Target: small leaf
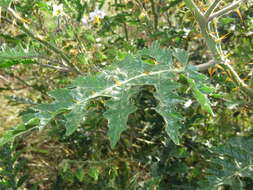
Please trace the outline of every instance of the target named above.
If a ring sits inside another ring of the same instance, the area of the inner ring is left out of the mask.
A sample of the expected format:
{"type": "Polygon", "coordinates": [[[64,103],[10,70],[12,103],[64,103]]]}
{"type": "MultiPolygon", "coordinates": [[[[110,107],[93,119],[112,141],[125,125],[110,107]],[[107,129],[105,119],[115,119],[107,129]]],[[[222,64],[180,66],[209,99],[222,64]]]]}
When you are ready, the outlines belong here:
{"type": "Polygon", "coordinates": [[[188,62],[189,57],[188,52],[182,49],[175,48],[173,52],[173,56],[175,56],[178,61],[184,65],[182,66],[186,66],[188,62]]]}
{"type": "Polygon", "coordinates": [[[79,167],[76,172],[76,176],[79,181],[82,182],[83,180],[85,175],[84,174],[84,169],[81,167],[79,167]]]}
{"type": "Polygon", "coordinates": [[[88,175],[94,179],[96,182],[98,180],[99,176],[99,172],[100,172],[99,168],[93,167],[91,168],[90,169],[88,173],[88,175]]]}
{"type": "MultiPolygon", "coordinates": [[[[0,141],[0,147],[9,142],[12,142],[17,136],[21,135],[25,132],[34,128],[35,128],[37,127],[32,127],[28,125],[22,124],[21,124],[17,126],[12,129],[11,129],[7,131],[1,136],[0,141]]],[[[35,120],[37,119],[32,119],[35,120]]]]}
{"type": "Polygon", "coordinates": [[[187,80],[197,101],[199,102],[203,110],[209,113],[213,116],[214,116],[214,114],[210,105],[210,102],[206,94],[203,93],[198,89],[196,84],[194,80],[189,78],[187,78],[187,80]]]}

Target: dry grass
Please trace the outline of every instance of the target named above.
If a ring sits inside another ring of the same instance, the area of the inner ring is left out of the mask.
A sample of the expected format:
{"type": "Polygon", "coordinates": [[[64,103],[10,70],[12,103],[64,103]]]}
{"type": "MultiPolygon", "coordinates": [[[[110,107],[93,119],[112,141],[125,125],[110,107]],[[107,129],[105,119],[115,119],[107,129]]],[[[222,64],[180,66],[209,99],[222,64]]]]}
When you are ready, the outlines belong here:
{"type": "Polygon", "coordinates": [[[12,95],[11,92],[1,92],[0,97],[0,137],[4,131],[9,128],[13,126],[14,126],[21,121],[19,117],[18,116],[19,112],[25,107],[21,105],[11,105],[5,97],[5,96],[12,95]]]}

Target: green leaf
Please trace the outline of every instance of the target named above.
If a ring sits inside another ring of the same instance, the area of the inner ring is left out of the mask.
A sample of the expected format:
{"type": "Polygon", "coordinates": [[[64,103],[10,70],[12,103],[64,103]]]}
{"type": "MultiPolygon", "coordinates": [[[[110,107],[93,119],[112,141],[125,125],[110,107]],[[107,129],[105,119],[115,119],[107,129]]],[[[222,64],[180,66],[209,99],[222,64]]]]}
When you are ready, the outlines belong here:
{"type": "Polygon", "coordinates": [[[8,7],[12,1],[13,0],[1,0],[0,3],[0,7],[8,7]]]}
{"type": "Polygon", "coordinates": [[[166,124],[166,128],[165,129],[167,133],[175,144],[180,144],[179,138],[180,136],[179,131],[180,127],[180,123],[182,119],[182,118],[181,114],[176,111],[176,107],[178,104],[183,102],[183,99],[179,97],[175,91],[175,90],[179,88],[180,86],[178,83],[173,81],[166,78],[160,78],[160,79],[159,83],[155,85],[157,90],[155,94],[155,98],[157,98],[160,102],[156,110],[163,118],[166,124]]]}
{"type": "Polygon", "coordinates": [[[71,112],[66,115],[67,122],[66,125],[66,135],[68,136],[72,134],[72,133],[76,131],[76,130],[79,126],[82,121],[84,121],[85,117],[86,111],[83,106],[85,106],[85,104],[78,104],[80,105],[76,105],[71,111],[71,112]]]}
{"type": "Polygon", "coordinates": [[[94,167],[90,168],[90,169],[88,173],[88,175],[94,179],[96,181],[97,181],[99,177],[99,173],[100,171],[97,167],[94,167]]]}
{"type": "Polygon", "coordinates": [[[191,66],[189,66],[185,68],[187,73],[185,76],[186,80],[187,80],[190,87],[196,99],[199,103],[204,111],[208,112],[209,113],[213,116],[214,116],[213,110],[212,110],[209,99],[208,98],[206,93],[209,93],[214,92],[214,88],[212,88],[208,86],[205,84],[207,79],[208,78],[204,75],[195,71],[191,66]]]}
{"type": "Polygon", "coordinates": [[[31,64],[31,60],[30,62],[29,59],[39,58],[43,57],[42,53],[40,53],[36,52],[36,50],[29,48],[30,49],[26,49],[20,45],[17,46],[13,48],[6,47],[8,48],[2,48],[2,50],[0,52],[0,68],[4,68],[9,67],[13,65],[20,64],[31,64]]]}
{"type": "Polygon", "coordinates": [[[212,190],[217,188],[222,185],[226,185],[230,186],[233,190],[240,189],[245,189],[245,184],[242,178],[248,178],[253,180],[253,172],[252,168],[253,158],[253,139],[245,137],[235,137],[232,138],[224,144],[211,149],[212,157],[210,161],[211,167],[207,170],[208,175],[205,180],[200,182],[201,186],[201,190],[212,190]]]}
{"type": "Polygon", "coordinates": [[[199,102],[203,110],[209,113],[213,116],[214,116],[214,114],[210,105],[210,102],[206,94],[203,93],[198,89],[196,84],[194,80],[189,78],[187,80],[197,101],[199,102]]]}
{"type": "Polygon", "coordinates": [[[49,104],[40,104],[33,107],[33,108],[36,112],[32,114],[34,118],[38,118],[40,121],[39,128],[41,129],[45,127],[50,121],[52,119],[59,114],[67,111],[72,109],[70,108],[74,103],[74,101],[72,97],[69,93],[70,93],[68,89],[63,89],[58,89],[50,92],[49,95],[56,100],[53,103],[49,104]]]}
{"type": "Polygon", "coordinates": [[[84,168],[83,167],[79,167],[76,172],[76,176],[79,181],[82,182],[84,178],[85,174],[84,172],[84,168]]]}
{"type": "Polygon", "coordinates": [[[119,140],[120,138],[121,133],[127,129],[127,123],[129,114],[134,113],[137,109],[138,108],[130,103],[129,98],[133,96],[136,91],[135,91],[131,89],[129,90],[125,90],[121,92],[118,96],[111,99],[112,100],[107,101],[106,105],[108,108],[106,112],[104,114],[105,117],[108,121],[108,129],[109,127],[108,134],[111,143],[111,147],[114,148],[119,140]]]}
{"type": "MultiPolygon", "coordinates": [[[[146,48],[134,55],[127,55],[125,59],[114,64],[106,70],[95,75],[82,76],[73,81],[71,85],[66,88],[55,90],[48,94],[55,100],[51,103],[37,105],[33,107],[34,113],[30,113],[29,118],[37,118],[40,122],[38,127],[42,128],[49,124],[57,115],[62,115],[65,119],[66,135],[71,135],[85,121],[89,111],[88,104],[102,98],[105,100],[105,105],[107,109],[104,113],[104,117],[108,120],[108,135],[111,143],[111,147],[115,147],[120,138],[120,136],[127,128],[127,123],[129,115],[136,111],[136,107],[132,103],[131,98],[140,91],[140,87],[148,85],[155,88],[154,96],[158,100],[158,104],[155,109],[163,118],[165,122],[165,130],[174,143],[180,144],[180,127],[183,118],[176,107],[184,101],[177,92],[181,85],[177,81],[179,77],[179,73],[185,72],[190,85],[197,99],[206,111],[212,113],[208,100],[205,95],[201,92],[201,88],[207,91],[211,91],[204,84],[204,82],[200,84],[196,84],[196,80],[203,81],[207,80],[204,76],[196,72],[193,68],[189,67],[183,69],[175,67],[172,62],[172,54],[171,50],[164,48],[162,49],[156,41],[150,48],[146,48]]],[[[26,123],[30,120],[26,118],[26,123]]]]}
{"type": "Polygon", "coordinates": [[[173,55],[182,65],[183,63],[183,66],[186,66],[188,62],[189,56],[188,52],[182,49],[174,48],[173,55]]]}

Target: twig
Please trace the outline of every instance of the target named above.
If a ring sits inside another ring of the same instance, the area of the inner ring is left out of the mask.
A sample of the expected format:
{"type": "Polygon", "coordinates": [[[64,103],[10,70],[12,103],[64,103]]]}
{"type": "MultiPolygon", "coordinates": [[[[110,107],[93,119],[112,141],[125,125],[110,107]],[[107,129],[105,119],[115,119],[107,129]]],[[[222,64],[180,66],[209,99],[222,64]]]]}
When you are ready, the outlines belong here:
{"type": "Polygon", "coordinates": [[[208,19],[209,22],[215,18],[217,18],[226,14],[227,14],[237,8],[240,7],[241,4],[245,2],[245,0],[239,0],[237,1],[236,1],[220,10],[212,14],[208,19]]]}
{"type": "Polygon", "coordinates": [[[150,0],[152,9],[152,11],[154,19],[154,27],[155,31],[157,31],[158,25],[158,15],[156,7],[154,0],[150,0]]]}
{"type": "Polygon", "coordinates": [[[234,83],[237,84],[240,89],[252,99],[253,99],[253,89],[252,89],[241,80],[237,73],[229,63],[229,60],[225,57],[223,55],[222,51],[219,46],[220,46],[219,42],[216,41],[210,34],[210,32],[208,28],[208,24],[212,19],[220,16],[228,12],[237,7],[243,2],[246,0],[239,0],[236,2],[215,13],[208,18],[206,18],[196,5],[193,0],[185,0],[186,5],[194,14],[195,18],[197,21],[200,27],[201,32],[207,44],[207,45],[211,52],[213,56],[214,61],[222,66],[228,75],[230,75],[234,83]]]}
{"type": "Polygon", "coordinates": [[[41,89],[31,85],[24,80],[17,76],[12,73],[8,72],[4,72],[7,74],[12,77],[16,79],[26,86],[36,90],[42,93],[42,94],[47,96],[46,92],[42,90],[41,89]]]}
{"type": "Polygon", "coordinates": [[[60,71],[66,72],[70,72],[72,71],[68,68],[61,67],[57,66],[54,66],[49,64],[45,64],[37,62],[35,63],[43,67],[47,67],[50,68],[60,71]]]}
{"type": "Polygon", "coordinates": [[[1,75],[0,75],[0,79],[1,79],[9,83],[11,82],[3,76],[1,75]]]}
{"type": "Polygon", "coordinates": [[[92,164],[96,165],[109,163],[113,161],[115,159],[111,158],[110,159],[97,161],[89,160],[73,160],[65,159],[61,162],[64,163],[79,164],[92,164]]]}
{"type": "Polygon", "coordinates": [[[77,67],[71,63],[71,62],[67,55],[59,49],[46,41],[44,41],[41,37],[35,36],[35,35],[28,27],[24,22],[24,19],[23,19],[18,15],[17,14],[13,9],[9,7],[7,10],[21,25],[21,29],[28,35],[32,38],[38,41],[43,45],[57,54],[59,54],[66,63],[67,64],[71,67],[73,71],[79,74],[81,74],[81,73],[77,67]]]}
{"type": "Polygon", "coordinates": [[[214,67],[216,64],[217,63],[213,60],[211,60],[208,62],[203,64],[197,65],[195,67],[197,71],[204,71],[209,69],[210,68],[214,67]]]}
{"type": "Polygon", "coordinates": [[[221,1],[222,0],[215,0],[207,10],[204,15],[206,18],[210,18],[209,17],[217,7],[221,1]]]}

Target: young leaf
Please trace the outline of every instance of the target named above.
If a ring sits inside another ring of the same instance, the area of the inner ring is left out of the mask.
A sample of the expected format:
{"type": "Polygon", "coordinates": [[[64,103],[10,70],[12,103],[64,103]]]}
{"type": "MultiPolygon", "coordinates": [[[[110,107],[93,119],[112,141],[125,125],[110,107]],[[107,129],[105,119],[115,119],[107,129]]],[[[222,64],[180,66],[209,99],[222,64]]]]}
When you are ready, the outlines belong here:
{"type": "Polygon", "coordinates": [[[209,99],[208,99],[206,94],[202,93],[198,88],[194,80],[189,78],[187,80],[197,101],[199,102],[203,110],[209,113],[213,116],[214,116],[214,114],[210,105],[210,103],[209,99]]]}
{"type": "Polygon", "coordinates": [[[214,90],[213,88],[209,87],[206,85],[207,77],[204,75],[200,73],[196,72],[192,66],[189,66],[185,68],[187,73],[185,76],[186,80],[187,80],[190,87],[196,99],[199,103],[204,111],[208,112],[209,113],[213,116],[214,116],[214,114],[210,104],[210,102],[206,94],[206,92],[213,92],[214,90]]]}

